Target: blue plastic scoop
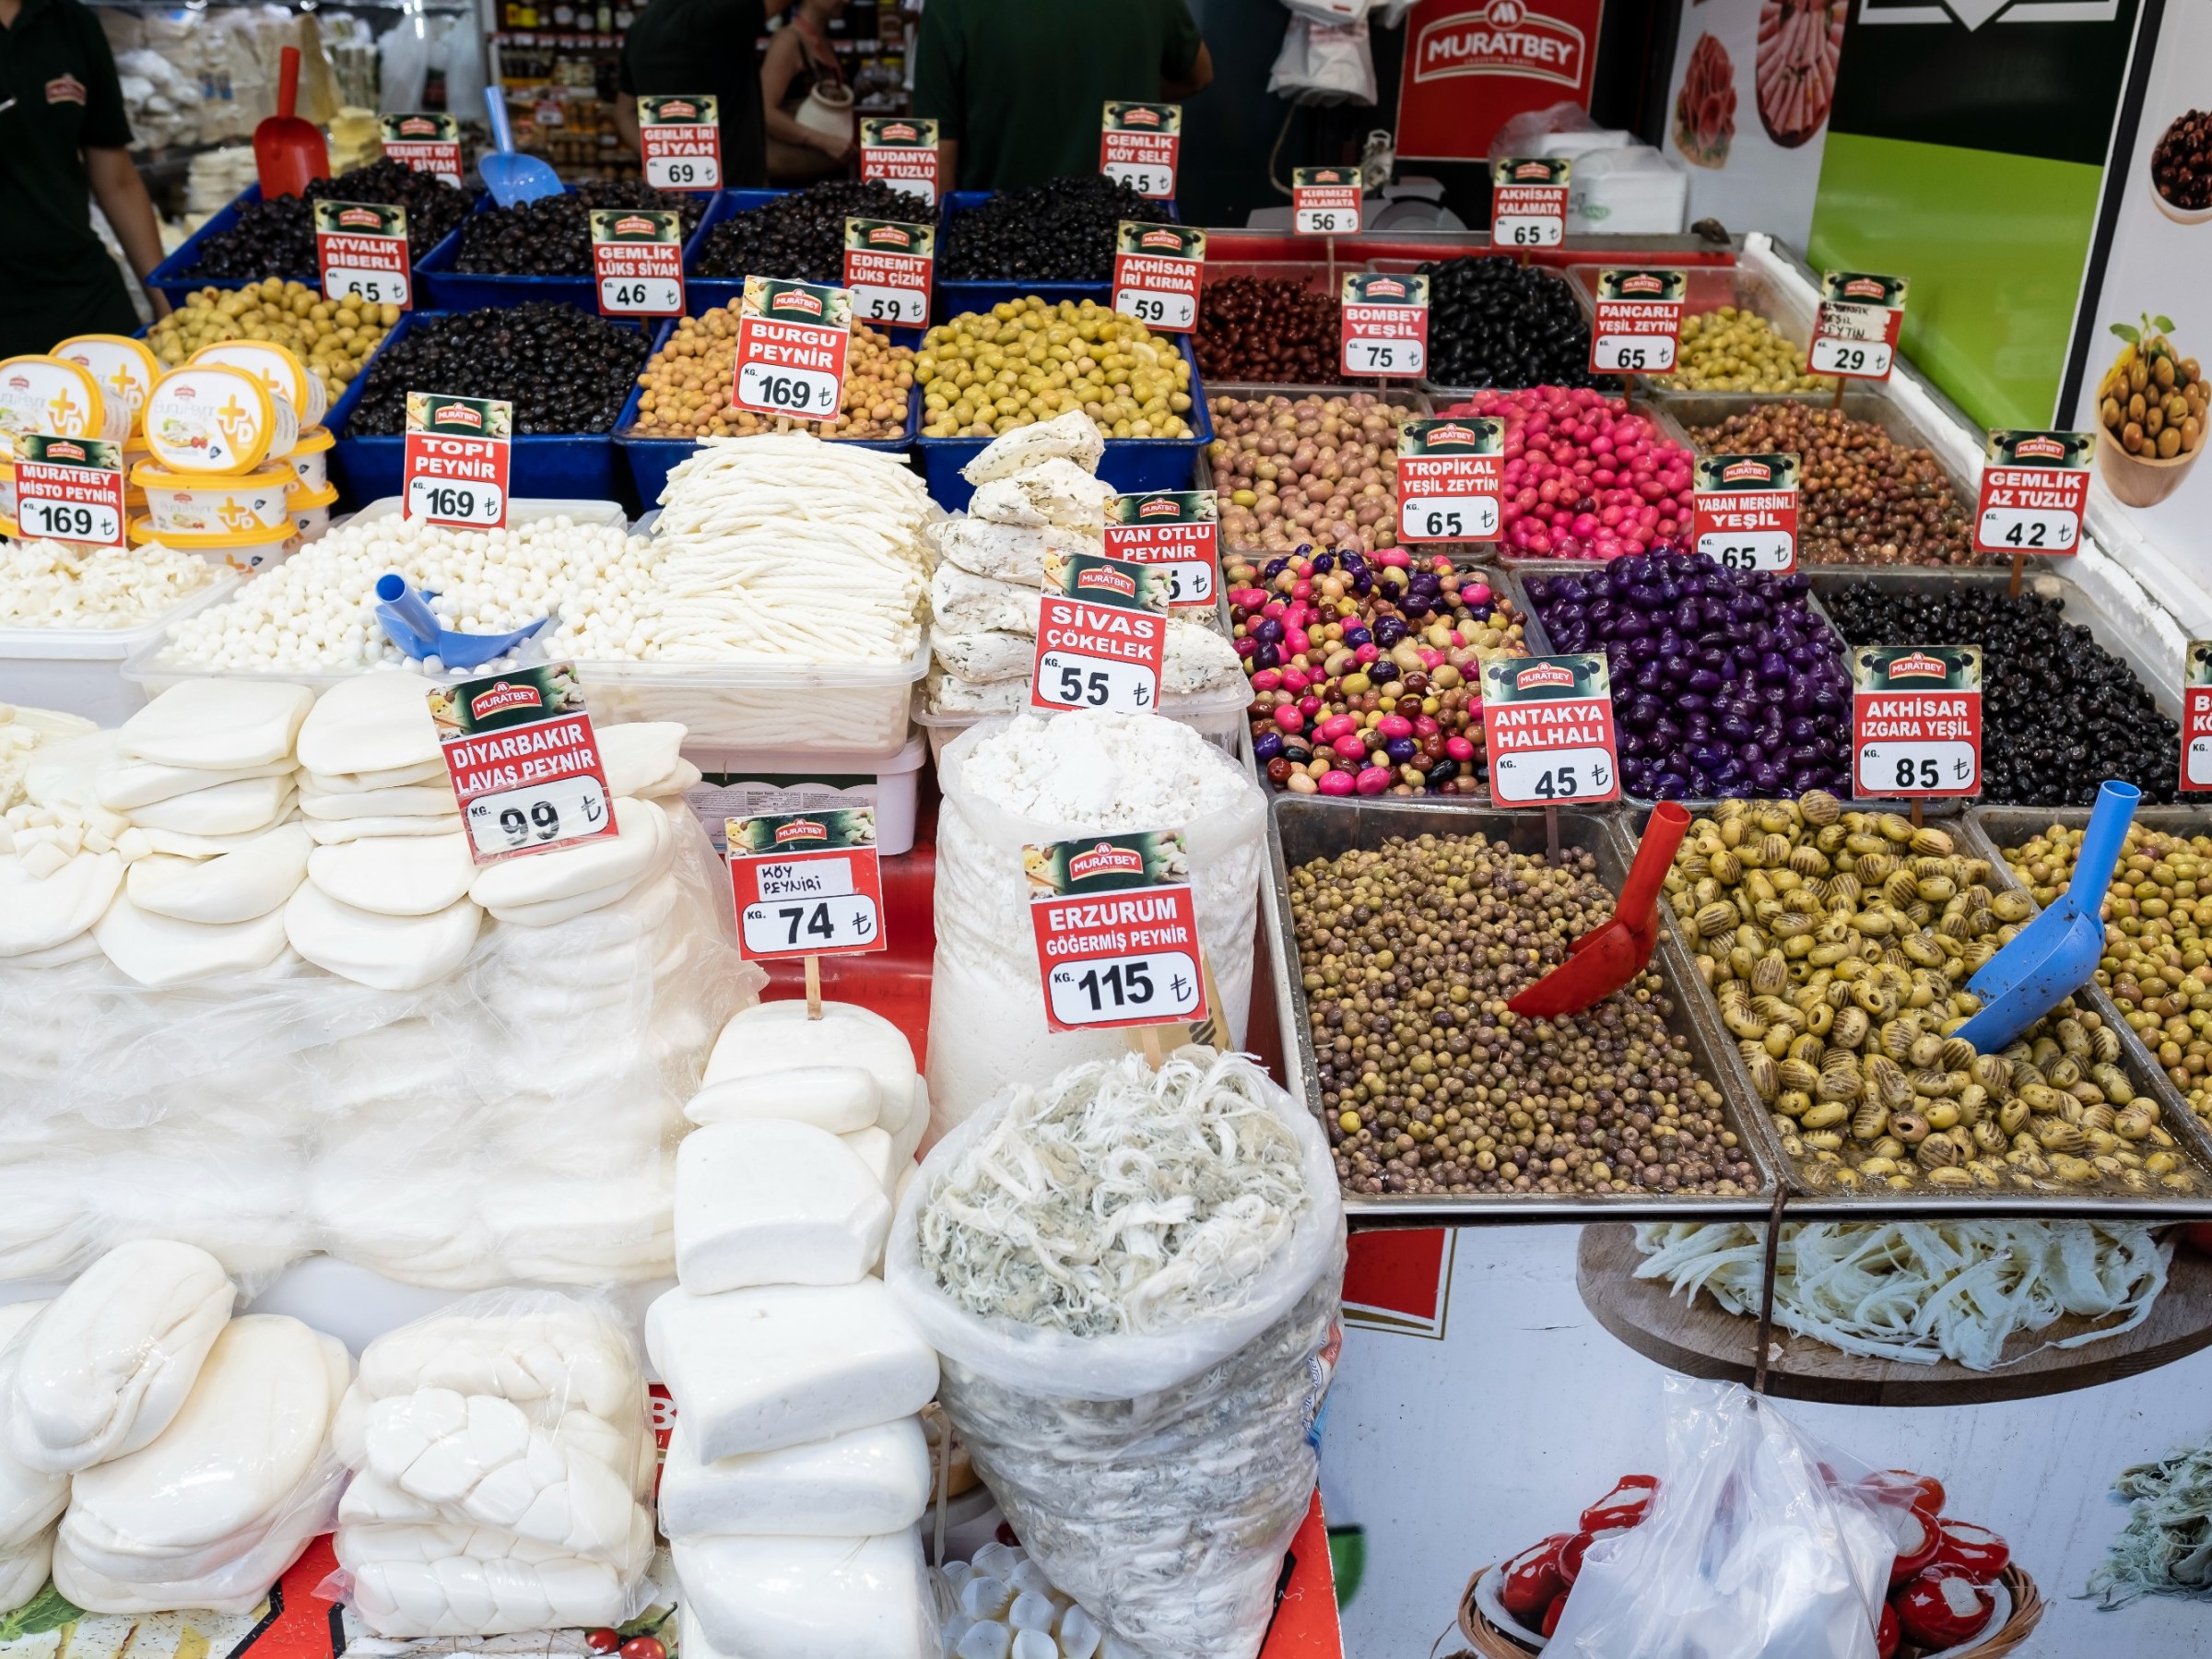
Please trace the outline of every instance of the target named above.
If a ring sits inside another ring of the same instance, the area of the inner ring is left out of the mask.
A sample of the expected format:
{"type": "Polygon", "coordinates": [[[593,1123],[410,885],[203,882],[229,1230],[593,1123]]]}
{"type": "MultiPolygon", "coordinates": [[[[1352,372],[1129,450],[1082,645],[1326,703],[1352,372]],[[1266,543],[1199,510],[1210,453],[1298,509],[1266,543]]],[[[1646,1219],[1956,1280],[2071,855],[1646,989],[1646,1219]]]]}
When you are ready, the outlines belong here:
{"type": "Polygon", "coordinates": [[[2036,918],[1971,980],[1966,989],[1983,1001],[1983,1008],[1955,1033],[1983,1053],[1999,1052],[2090,979],[2104,948],[2105,932],[2100,911],[2141,794],[2136,786],[2114,779],[2101,785],[2065,893],[2036,918]]]}
{"type": "Polygon", "coordinates": [[[445,630],[424,599],[395,571],[380,578],[376,586],[378,618],[388,638],[405,653],[417,661],[434,656],[447,667],[472,668],[505,654],[546,627],[550,618],[541,618],[512,633],[490,635],[465,634],[445,630]]]}
{"type": "Polygon", "coordinates": [[[502,89],[497,83],[486,88],[485,105],[497,150],[478,158],[478,171],[484,183],[500,207],[508,207],[561,194],[564,186],[553,168],[540,159],[516,154],[502,89]]]}

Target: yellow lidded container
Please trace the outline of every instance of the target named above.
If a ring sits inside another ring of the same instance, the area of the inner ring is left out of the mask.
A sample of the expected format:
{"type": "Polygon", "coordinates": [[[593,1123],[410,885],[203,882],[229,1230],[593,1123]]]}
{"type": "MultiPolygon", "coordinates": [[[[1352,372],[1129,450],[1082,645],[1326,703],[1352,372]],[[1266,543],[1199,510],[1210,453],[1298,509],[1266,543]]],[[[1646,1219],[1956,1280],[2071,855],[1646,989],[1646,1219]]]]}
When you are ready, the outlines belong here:
{"type": "Polygon", "coordinates": [[[293,406],[250,371],[215,363],[191,363],[167,371],[155,384],[143,418],[147,443],[153,457],[164,466],[181,473],[241,475],[253,471],[268,458],[288,454],[299,440],[299,418],[293,406]]]}

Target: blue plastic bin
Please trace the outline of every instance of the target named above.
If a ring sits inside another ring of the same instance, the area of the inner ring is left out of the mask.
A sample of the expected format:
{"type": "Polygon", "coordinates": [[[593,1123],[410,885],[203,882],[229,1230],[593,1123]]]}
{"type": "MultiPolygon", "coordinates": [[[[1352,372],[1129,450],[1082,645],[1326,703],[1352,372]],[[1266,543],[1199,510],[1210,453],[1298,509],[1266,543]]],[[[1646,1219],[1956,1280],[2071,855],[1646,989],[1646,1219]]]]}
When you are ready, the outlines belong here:
{"type": "MultiPolygon", "coordinates": [[[[243,207],[262,201],[260,187],[256,182],[210,218],[146,278],[145,287],[160,292],[174,305],[202,288],[236,289],[272,276],[299,282],[320,289],[320,271],[299,273],[269,273],[249,277],[213,277],[186,276],[198,263],[206,241],[237,224],[243,207]]],[[[458,244],[458,227],[441,239],[414,265],[411,285],[418,303],[425,297],[421,275],[441,253],[449,263],[458,244]]]]}
{"type": "MultiPolygon", "coordinates": [[[[333,432],[332,474],[349,504],[355,507],[400,493],[404,466],[402,435],[354,436],[349,431],[351,417],[363,394],[371,367],[415,327],[455,313],[425,311],[405,313],[324,418],[324,426],[333,432]]],[[[511,441],[510,496],[578,500],[614,499],[617,494],[614,442],[609,433],[571,435],[518,435],[511,441]]],[[[637,326],[618,319],[609,319],[624,326],[637,326]]]]}
{"type": "MultiPolygon", "coordinates": [[[[932,320],[942,324],[961,313],[985,311],[1002,301],[1035,295],[1054,301],[1090,299],[1104,306],[1111,301],[1111,276],[1093,282],[1037,282],[1016,278],[964,281],[938,279],[932,320]]],[[[940,264],[949,244],[951,223],[957,216],[978,208],[994,193],[976,191],[946,192],[941,203],[939,254],[940,264]]],[[[1159,223],[1179,222],[1173,199],[1158,202],[1159,223]]]]}
{"type": "MultiPolygon", "coordinates": [[[[457,229],[425,258],[418,270],[426,295],[425,309],[450,312],[512,308],[534,301],[555,301],[594,312],[598,308],[596,283],[591,276],[548,276],[466,274],[453,269],[459,252],[461,230],[457,229]]],[[[684,262],[687,272],[707,224],[712,221],[717,204],[712,198],[707,204],[699,227],[684,246],[684,262]]],[[[482,215],[497,206],[488,193],[479,196],[472,212],[482,215]]]]}
{"type": "MultiPolygon", "coordinates": [[[[697,440],[629,436],[637,416],[643,388],[634,385],[615,426],[615,442],[628,468],[642,509],[649,512],[658,504],[669,473],[700,447],[697,440]]],[[[900,437],[878,440],[833,440],[861,448],[903,454],[910,453],[919,428],[922,394],[919,383],[911,388],[906,424],[900,437]]],[[[918,346],[921,330],[894,329],[887,331],[895,345],[918,346]]],[[[675,320],[664,322],[652,342],[654,353],[660,351],[676,329],[675,320]]]]}
{"type": "MultiPolygon", "coordinates": [[[[782,189],[728,189],[720,193],[686,251],[686,311],[695,316],[742,298],[744,277],[704,277],[692,275],[705,248],[708,233],[717,225],[739,213],[754,211],[793,192],[782,189]]],[[[787,275],[782,273],[759,273],[772,276],[787,275]]]]}
{"type": "MultiPolygon", "coordinates": [[[[1198,367],[1187,335],[1177,342],[1190,366],[1191,439],[1107,439],[1097,477],[1122,491],[1186,489],[1192,487],[1197,455],[1215,435],[1198,367]]],[[[964,510],[975,489],[959,470],[988,446],[989,439],[935,439],[918,435],[914,444],[923,461],[925,482],[934,500],[948,512],[964,510]]]]}

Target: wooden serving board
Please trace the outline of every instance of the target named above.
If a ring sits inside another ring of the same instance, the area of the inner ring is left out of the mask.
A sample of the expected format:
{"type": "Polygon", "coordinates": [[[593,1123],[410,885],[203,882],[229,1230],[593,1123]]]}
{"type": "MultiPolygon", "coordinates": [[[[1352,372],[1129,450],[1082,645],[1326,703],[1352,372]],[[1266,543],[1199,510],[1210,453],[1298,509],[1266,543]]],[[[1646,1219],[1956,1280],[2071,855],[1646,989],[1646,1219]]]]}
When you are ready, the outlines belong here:
{"type": "MultiPolygon", "coordinates": [[[[1958,1406],[2029,1398],[2089,1387],[2159,1368],[2212,1345],[2212,1263],[2184,1248],[2176,1252],[2167,1282],[2145,1324],[2121,1335],[2072,1349],[2041,1346],[2093,1329],[2095,1322],[2066,1316],[2037,1335],[2016,1336],[2006,1351],[2026,1356],[1994,1371],[1976,1371],[1945,1359],[1926,1366],[1854,1356],[1776,1327],[1767,1382],[1773,1396],[1849,1405],[1904,1406],[1958,1406]]],[[[1750,1384],[1754,1377],[1757,1320],[1726,1312],[1703,1292],[1691,1303],[1661,1280],[1632,1277],[1645,1258],[1636,1250],[1631,1224],[1585,1225],[1579,1242],[1577,1285],[1584,1304],[1601,1325],[1633,1350],[1672,1370],[1696,1377],[1750,1384]]]]}

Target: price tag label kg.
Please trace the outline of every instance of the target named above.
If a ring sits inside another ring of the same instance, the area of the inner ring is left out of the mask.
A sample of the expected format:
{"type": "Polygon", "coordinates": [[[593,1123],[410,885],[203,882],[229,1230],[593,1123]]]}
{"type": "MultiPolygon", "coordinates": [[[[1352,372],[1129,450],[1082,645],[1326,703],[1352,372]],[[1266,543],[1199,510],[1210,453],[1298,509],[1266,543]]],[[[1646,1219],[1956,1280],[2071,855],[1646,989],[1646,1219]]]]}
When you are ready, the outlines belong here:
{"type": "Polygon", "coordinates": [[[725,841],[742,954],[748,960],[791,959],[813,956],[873,952],[887,949],[875,807],[859,806],[810,812],[755,815],[725,820],[725,841]]]}
{"type": "Polygon", "coordinates": [[[641,164],[647,184],[661,190],[712,192],[721,187],[719,100],[713,95],[660,95],[637,98],[641,164]]]}
{"type": "Polygon", "coordinates": [[[1112,309],[1160,332],[1187,332],[1195,325],[1206,242],[1206,230],[1175,225],[1123,220],[1118,228],[1112,282],[1112,309]]]}
{"type": "Polygon", "coordinates": [[[2094,431],[1993,429],[1988,435],[1973,534],[1974,550],[1993,554],[2072,556],[2077,553],[2097,435],[2094,431]]]}
{"type": "Polygon", "coordinates": [[[468,836],[472,861],[480,866],[619,833],[593,724],[571,663],[543,665],[433,688],[427,695],[446,765],[468,836]]]}
{"type": "Polygon", "coordinates": [[[1488,417],[1410,419],[1400,427],[1398,443],[1399,539],[1404,542],[1490,541],[1497,537],[1501,521],[1503,421],[1488,417]]]}
{"type": "Polygon", "coordinates": [[[1166,649],[1168,582],[1153,567],[1079,553],[1061,564],[1048,566],[1041,603],[1029,706],[1053,712],[1085,708],[1140,713],[1158,711],[1166,649]]]}
{"type": "Polygon", "coordinates": [[[1216,491],[1151,491],[1123,493],[1109,509],[1104,532],[1104,550],[1107,558],[1146,566],[1166,582],[1171,608],[1212,608],[1216,603],[1218,570],[1218,500],[1216,491]]]}
{"type": "Polygon", "coordinates": [[[1179,831],[1150,831],[1091,837],[1024,848],[1024,866],[1030,877],[1032,925],[1048,1023],[1053,1030],[1129,1028],[1206,1019],[1208,1007],[1186,847],[1179,831]]]}
{"type": "Polygon", "coordinates": [[[679,316],[685,307],[681,218],[675,210],[594,209],[588,215],[599,311],[603,315],[679,316]]]}
{"type": "Polygon", "coordinates": [[[1341,367],[1347,376],[1419,378],[1427,371],[1426,347],[1429,313],[1429,280],[1426,276],[1381,273],[1349,273],[1343,279],[1341,290],[1341,367]]]}
{"type": "Polygon", "coordinates": [[[1830,271],[1822,274],[1820,299],[1808,351],[1808,369],[1815,373],[1841,378],[1887,379],[1892,369],[1900,335],[1908,285],[1903,278],[1864,273],[1830,271]]]}
{"type": "Polygon", "coordinates": [[[759,412],[817,420],[830,419],[840,412],[851,337],[852,299],[848,289],[747,276],[742,299],[735,363],[734,405],[759,412]]]}
{"type": "Polygon", "coordinates": [[[99,546],[124,546],[127,508],[122,445],[107,441],[34,432],[18,434],[15,441],[15,517],[21,535],[99,546]]]}
{"type": "Polygon", "coordinates": [[[512,404],[502,400],[483,400],[412,391],[407,394],[403,453],[402,496],[406,516],[466,528],[484,529],[502,527],[507,521],[512,426],[512,404]]]}
{"type": "Polygon", "coordinates": [[[1687,274],[1680,270],[1606,269],[1598,273],[1589,367],[1593,372],[1665,375],[1674,371],[1687,287],[1687,274]]]}
{"type": "Polygon", "coordinates": [[[2212,641],[2193,641],[2187,645],[2184,656],[2181,772],[2180,788],[2187,793],[2212,791],[2212,641]]]}
{"type": "Polygon", "coordinates": [[[1103,105],[1100,170],[1106,178],[1131,185],[1139,196],[1154,200],[1171,199],[1174,195],[1182,120],[1182,106],[1173,103],[1108,100],[1103,105]]]}
{"type": "Polygon", "coordinates": [[[1946,645],[1923,647],[1856,646],[1848,651],[1853,679],[1853,774],[1854,794],[1864,799],[1971,796],[1981,792],[1982,677],[1981,652],[1978,646],[1946,645]]]}
{"type": "Polygon", "coordinates": [[[1355,234],[1360,229],[1363,175],[1359,167],[1300,167],[1293,170],[1293,232],[1298,235],[1324,237],[1355,234]]]}
{"type": "Polygon", "coordinates": [[[1799,490],[1799,459],[1794,454],[1701,456],[1696,463],[1693,488],[1692,545],[1700,554],[1729,569],[1784,574],[1795,568],[1799,490]]]}
{"type": "Polygon", "coordinates": [[[380,134],[384,159],[400,161],[413,171],[428,173],[457,188],[464,184],[459,124],[452,114],[441,112],[386,113],[379,117],[380,134]]]}
{"type": "Polygon", "coordinates": [[[324,295],[329,300],[395,305],[404,310],[411,306],[410,253],[405,208],[397,205],[316,200],[312,216],[324,295]]]}
{"type": "Polygon", "coordinates": [[[879,182],[919,197],[924,205],[935,206],[939,193],[939,127],[935,119],[867,117],[860,121],[860,175],[863,182],[879,182]]]}
{"type": "Polygon", "coordinates": [[[1484,665],[1482,683],[1485,742],[1493,802],[1503,806],[1551,806],[1609,801],[1619,797],[1618,747],[1606,661],[1602,653],[1500,660],[1484,665]]]}
{"type": "Polygon", "coordinates": [[[1571,176],[1571,161],[1563,158],[1501,159],[1494,165],[1491,231],[1492,248],[1521,250],[1561,246],[1565,239],[1571,176]]]}
{"type": "Polygon", "coordinates": [[[924,224],[848,218],[844,222],[843,282],[851,294],[853,314],[864,321],[899,326],[923,326],[930,317],[935,235],[935,228],[924,224]]]}

